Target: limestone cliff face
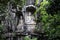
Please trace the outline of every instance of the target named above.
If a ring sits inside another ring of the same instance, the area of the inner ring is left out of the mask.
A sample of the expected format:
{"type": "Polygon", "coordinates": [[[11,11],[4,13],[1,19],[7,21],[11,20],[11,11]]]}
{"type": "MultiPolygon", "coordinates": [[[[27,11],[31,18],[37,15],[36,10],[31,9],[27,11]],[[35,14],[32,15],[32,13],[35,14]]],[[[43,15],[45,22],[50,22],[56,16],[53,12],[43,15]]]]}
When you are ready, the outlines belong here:
{"type": "Polygon", "coordinates": [[[25,0],[27,1],[26,4],[27,5],[33,5],[35,2],[35,0],[25,0]]]}
{"type": "Polygon", "coordinates": [[[23,33],[24,31],[27,34],[29,31],[30,33],[34,33],[35,27],[36,27],[36,22],[34,21],[35,20],[35,17],[33,15],[36,10],[36,7],[32,4],[34,2],[34,0],[32,1],[32,0],[27,0],[30,1],[30,4],[28,4],[28,5],[27,4],[23,6],[26,6],[26,7],[21,8],[23,9],[18,11],[17,9],[17,4],[16,7],[15,6],[13,6],[14,3],[13,2],[8,4],[8,12],[9,14],[8,14],[8,17],[6,18],[6,21],[5,21],[6,24],[5,24],[5,26],[7,30],[5,33],[8,36],[5,36],[5,38],[8,38],[7,40],[10,40],[10,39],[13,40],[14,37],[17,37],[17,40],[19,39],[20,40],[20,38],[19,37],[22,37],[20,36],[20,33],[23,33]],[[14,35],[14,33],[17,33],[14,35]],[[19,11],[21,11],[19,12],[19,11]],[[16,13],[16,12],[18,12],[16,13]],[[27,6],[26,5],[27,5],[27,6]],[[22,11],[22,12],[21,12],[22,11]],[[8,34],[8,35],[7,34],[8,34]],[[19,34],[19,35],[18,35],[19,34]],[[16,36],[17,35],[17,36],[16,36]]]}

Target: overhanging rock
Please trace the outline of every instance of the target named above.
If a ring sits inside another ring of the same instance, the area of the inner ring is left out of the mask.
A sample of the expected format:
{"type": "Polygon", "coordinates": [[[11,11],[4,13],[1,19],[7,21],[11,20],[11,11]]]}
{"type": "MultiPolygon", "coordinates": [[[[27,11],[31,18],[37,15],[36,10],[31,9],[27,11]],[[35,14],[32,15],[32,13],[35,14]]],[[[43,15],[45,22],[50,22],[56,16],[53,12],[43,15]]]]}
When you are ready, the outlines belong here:
{"type": "Polygon", "coordinates": [[[36,11],[37,7],[33,5],[26,5],[28,6],[24,6],[22,9],[22,10],[23,16],[25,12],[29,12],[34,13],[36,11]]]}

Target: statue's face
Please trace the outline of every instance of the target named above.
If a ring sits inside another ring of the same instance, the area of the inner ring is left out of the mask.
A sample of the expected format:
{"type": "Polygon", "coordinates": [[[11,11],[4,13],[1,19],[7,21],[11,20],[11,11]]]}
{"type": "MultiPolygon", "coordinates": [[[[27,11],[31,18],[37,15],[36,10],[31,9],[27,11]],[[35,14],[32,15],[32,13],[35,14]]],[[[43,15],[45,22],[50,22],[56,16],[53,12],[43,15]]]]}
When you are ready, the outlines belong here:
{"type": "Polygon", "coordinates": [[[31,12],[26,12],[26,14],[24,15],[31,16],[31,12]]]}
{"type": "Polygon", "coordinates": [[[31,12],[28,13],[30,17],[31,13],[31,12]]]}

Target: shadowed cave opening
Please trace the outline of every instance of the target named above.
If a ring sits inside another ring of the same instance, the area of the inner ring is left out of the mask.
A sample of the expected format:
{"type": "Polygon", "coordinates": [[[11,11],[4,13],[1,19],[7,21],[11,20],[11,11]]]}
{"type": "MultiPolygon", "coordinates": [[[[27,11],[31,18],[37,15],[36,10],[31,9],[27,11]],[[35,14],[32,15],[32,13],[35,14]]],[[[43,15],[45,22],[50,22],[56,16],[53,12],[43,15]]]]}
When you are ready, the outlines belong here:
{"type": "Polygon", "coordinates": [[[27,13],[28,12],[34,13],[36,10],[36,8],[32,6],[28,6],[26,9],[27,13]]]}

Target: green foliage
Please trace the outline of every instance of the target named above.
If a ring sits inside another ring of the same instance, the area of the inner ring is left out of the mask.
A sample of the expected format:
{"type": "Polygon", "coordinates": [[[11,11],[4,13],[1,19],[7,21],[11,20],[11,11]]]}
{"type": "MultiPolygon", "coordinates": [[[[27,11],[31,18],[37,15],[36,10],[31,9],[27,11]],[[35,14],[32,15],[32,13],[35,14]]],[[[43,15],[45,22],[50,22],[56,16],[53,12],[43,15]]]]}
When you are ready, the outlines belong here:
{"type": "MultiPolygon", "coordinates": [[[[59,1],[55,0],[52,1],[51,0],[43,0],[43,2],[40,3],[40,7],[36,10],[35,14],[40,11],[40,19],[39,20],[40,20],[40,22],[42,22],[43,24],[42,26],[43,28],[42,29],[44,30],[44,32],[46,32],[46,35],[48,35],[49,36],[49,38],[51,40],[52,38],[60,37],[60,30],[59,29],[60,29],[60,21],[59,20],[60,20],[60,16],[59,15],[60,15],[60,10],[59,10],[60,8],[59,8],[59,1]],[[53,1],[55,1],[55,2],[53,2],[53,1]],[[56,3],[54,4],[54,3],[56,3]],[[56,5],[54,6],[54,5],[56,5]],[[55,8],[55,7],[57,7],[55,8]],[[57,5],[58,4],[58,5],[57,5]],[[59,9],[58,8],[59,8],[59,9]],[[47,10],[48,9],[48,10],[47,10]]],[[[38,21],[38,18],[37,21],[38,21]]]]}
{"type": "Polygon", "coordinates": [[[3,27],[0,23],[0,40],[4,40],[2,36],[3,28],[3,27]]]}
{"type": "MultiPolygon", "coordinates": [[[[51,5],[51,1],[43,0],[43,2],[41,2],[40,6],[41,4],[40,9],[41,21],[43,23],[43,27],[42,25],[43,29],[49,37],[49,38],[53,38],[55,35],[55,37],[60,36],[60,29],[59,31],[60,27],[60,20],[59,22],[60,18],[60,15],[59,17],[60,14],[58,13],[60,13],[60,9],[58,12],[58,9],[56,9],[57,12],[54,11],[53,13],[54,15],[51,14],[51,11],[50,9],[48,9],[52,4],[51,5]],[[50,12],[48,11],[47,10],[47,9],[50,10],[50,12]],[[48,14],[48,12],[49,12],[49,13],[48,14]],[[55,13],[56,13],[56,14],[55,15],[55,13]]],[[[51,9],[53,10],[55,9],[51,9]]]]}
{"type": "Polygon", "coordinates": [[[40,0],[36,0],[35,5],[37,5],[39,1],[40,0]]]}
{"type": "Polygon", "coordinates": [[[0,33],[2,31],[3,27],[0,23],[0,33]]]}
{"type": "Polygon", "coordinates": [[[25,0],[15,0],[15,3],[21,7],[25,4],[25,0]]]}
{"type": "Polygon", "coordinates": [[[27,36],[23,39],[25,40],[37,40],[37,38],[34,38],[32,39],[28,36],[27,36]]]}

